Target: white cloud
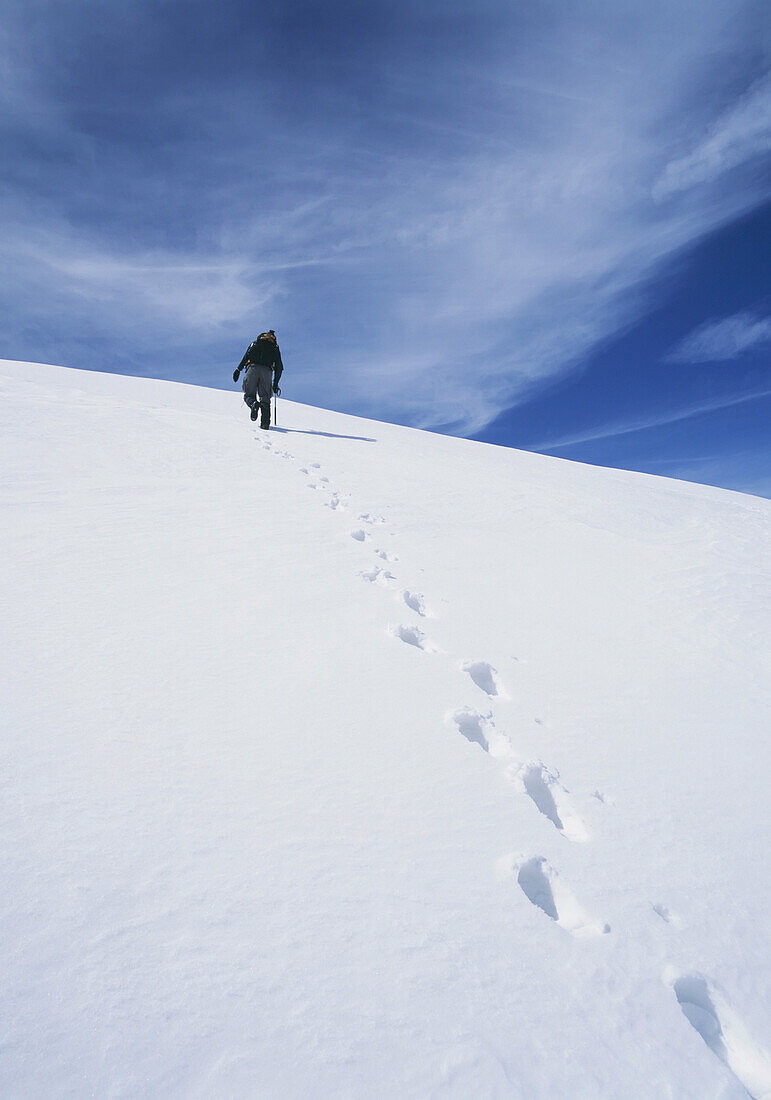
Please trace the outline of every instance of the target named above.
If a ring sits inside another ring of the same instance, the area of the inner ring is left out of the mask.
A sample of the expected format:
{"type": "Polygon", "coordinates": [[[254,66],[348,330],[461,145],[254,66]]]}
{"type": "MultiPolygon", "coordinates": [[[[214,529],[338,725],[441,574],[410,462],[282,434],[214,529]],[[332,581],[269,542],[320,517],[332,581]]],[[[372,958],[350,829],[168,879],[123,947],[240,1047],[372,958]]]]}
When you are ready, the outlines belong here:
{"type": "Polygon", "coordinates": [[[757,318],[747,313],[739,313],[716,322],[710,322],[699,327],[685,338],[667,357],[667,361],[677,363],[701,363],[733,360],[748,350],[771,341],[771,317],[757,318]]]}
{"type": "Polygon", "coordinates": [[[699,401],[688,406],[647,415],[630,421],[619,421],[603,425],[556,439],[543,440],[534,445],[534,449],[549,452],[563,448],[601,440],[605,440],[691,419],[698,416],[745,404],[771,396],[771,388],[758,391],[724,396],[711,401],[699,401]]]}
{"type": "Polygon", "coordinates": [[[16,301],[18,317],[29,316],[32,304],[44,302],[47,314],[45,325],[49,338],[55,337],[56,330],[82,333],[81,338],[112,334],[116,345],[163,354],[163,346],[208,339],[229,325],[243,325],[282,292],[280,278],[268,275],[243,259],[169,250],[111,249],[105,240],[83,240],[66,225],[49,223],[46,227],[29,226],[21,239],[6,240],[6,300],[16,301]]]}
{"type": "Polygon", "coordinates": [[[712,181],[726,172],[771,150],[771,73],[757,82],[712,124],[706,137],[699,141],[691,152],[670,162],[653,188],[654,198],[663,199],[688,188],[712,181]]]}
{"type": "MultiPolygon", "coordinates": [[[[752,207],[764,194],[763,176],[750,174],[738,185],[725,186],[721,172],[682,171],[666,205],[651,199],[652,188],[670,164],[691,157],[710,121],[706,109],[684,107],[697,82],[713,80],[721,49],[739,49],[727,27],[738,5],[718,2],[698,15],[690,4],[631,6],[615,30],[599,16],[594,38],[586,18],[582,36],[569,15],[544,38],[531,31],[517,60],[487,59],[484,72],[471,66],[456,77],[480,109],[480,131],[489,139],[487,97],[496,97],[510,113],[496,122],[496,143],[482,141],[475,154],[441,166],[416,154],[399,164],[381,162],[381,187],[366,188],[367,202],[342,185],[333,202],[345,253],[360,256],[362,285],[371,279],[381,298],[373,308],[393,317],[394,350],[381,351],[351,333],[351,345],[334,359],[345,389],[359,407],[376,413],[386,406],[407,421],[431,428],[450,423],[463,432],[474,432],[547,379],[574,369],[595,345],[635,319],[656,269],[716,228],[752,207]]],[[[720,111],[721,165],[756,157],[761,147],[756,119],[768,85],[757,84],[734,109],[720,111]]]]}
{"type": "MultiPolygon", "coordinates": [[[[197,120],[196,141],[175,151],[181,175],[169,178],[148,159],[116,191],[144,197],[151,212],[166,205],[176,226],[175,184],[192,225],[161,248],[143,235],[135,242],[115,211],[84,231],[65,203],[43,207],[20,188],[0,224],[9,276],[4,312],[42,315],[50,328],[74,315],[83,334],[99,329],[162,348],[187,329],[202,343],[230,331],[238,345],[253,325],[279,327],[297,352],[286,360],[298,383],[294,395],[431,427],[448,424],[471,433],[548,379],[574,369],[595,345],[635,319],[658,266],[756,203],[766,194],[760,172],[727,185],[726,168],[755,160],[763,145],[761,120],[769,82],[752,84],[738,100],[714,90],[724,55],[736,58],[754,49],[741,0],[650,0],[627,4],[603,0],[592,6],[558,5],[548,17],[535,2],[519,20],[519,7],[501,4],[503,33],[484,52],[448,69],[438,52],[409,67],[399,52],[385,51],[381,70],[372,73],[373,105],[341,93],[333,112],[299,114],[291,125],[261,121],[260,142],[279,151],[265,180],[251,169],[256,151],[209,138],[236,104],[226,90],[193,90],[169,109],[197,120]],[[713,95],[701,103],[697,90],[709,88],[713,95]]],[[[49,111],[61,141],[77,144],[83,136],[60,103],[49,111]]],[[[96,176],[95,206],[102,207],[112,179],[96,176]]],[[[120,166],[133,169],[131,150],[120,166]]]]}

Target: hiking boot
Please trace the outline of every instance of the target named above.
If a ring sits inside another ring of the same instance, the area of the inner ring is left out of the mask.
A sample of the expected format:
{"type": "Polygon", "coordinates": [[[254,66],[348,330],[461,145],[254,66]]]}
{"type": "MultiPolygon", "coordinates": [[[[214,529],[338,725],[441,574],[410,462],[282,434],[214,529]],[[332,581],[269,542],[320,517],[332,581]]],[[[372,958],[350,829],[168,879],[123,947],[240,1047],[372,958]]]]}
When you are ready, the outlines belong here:
{"type": "Polygon", "coordinates": [[[261,407],[261,420],[260,427],[263,429],[269,429],[270,425],[270,404],[263,404],[261,407]]]}
{"type": "Polygon", "coordinates": [[[259,415],[260,411],[259,404],[255,402],[252,406],[250,412],[250,417],[251,421],[255,421],[259,415]]]}

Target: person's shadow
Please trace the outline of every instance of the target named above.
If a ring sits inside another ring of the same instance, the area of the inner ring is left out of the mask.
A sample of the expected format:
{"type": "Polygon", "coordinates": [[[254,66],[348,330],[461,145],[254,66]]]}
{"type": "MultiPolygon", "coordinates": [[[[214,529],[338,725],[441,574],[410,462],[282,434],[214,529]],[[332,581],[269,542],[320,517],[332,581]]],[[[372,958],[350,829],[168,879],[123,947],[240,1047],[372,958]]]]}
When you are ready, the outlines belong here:
{"type": "Polygon", "coordinates": [[[315,430],[290,429],[272,425],[270,431],[286,434],[306,434],[330,438],[346,439],[367,442],[377,442],[376,438],[350,435],[345,435],[315,430]]]}

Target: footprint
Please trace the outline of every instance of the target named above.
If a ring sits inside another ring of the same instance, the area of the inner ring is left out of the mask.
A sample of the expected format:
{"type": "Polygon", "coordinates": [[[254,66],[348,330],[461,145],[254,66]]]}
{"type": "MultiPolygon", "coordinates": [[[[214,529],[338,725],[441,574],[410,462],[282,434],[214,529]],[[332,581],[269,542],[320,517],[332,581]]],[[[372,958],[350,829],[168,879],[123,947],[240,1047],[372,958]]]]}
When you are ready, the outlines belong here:
{"type": "Polygon", "coordinates": [[[320,482],[325,484],[329,484],[329,478],[323,476],[319,478],[320,482]]]}
{"type": "Polygon", "coordinates": [[[368,537],[367,533],[362,529],[358,529],[351,532],[351,537],[355,540],[360,542],[364,542],[368,537]]]}
{"type": "Polygon", "coordinates": [[[497,672],[489,663],[482,661],[466,661],[461,664],[462,670],[468,673],[473,682],[490,696],[497,696],[501,693],[497,678],[497,672]]]}
{"type": "Polygon", "coordinates": [[[675,928],[683,928],[685,923],[682,918],[676,913],[672,911],[666,906],[662,904],[653,904],[652,909],[665,923],[670,924],[675,928]]]}
{"type": "Polygon", "coordinates": [[[339,508],[345,508],[346,506],[343,500],[342,500],[337,492],[333,492],[329,500],[324,502],[326,506],[336,511],[339,508]]]}
{"type": "Polygon", "coordinates": [[[456,711],[453,717],[459,731],[469,742],[480,745],[486,753],[490,751],[490,739],[488,733],[488,729],[491,724],[491,720],[484,717],[477,712],[469,709],[456,711]]]}
{"type": "Polygon", "coordinates": [[[318,463],[312,463],[311,462],[310,467],[314,469],[320,469],[320,464],[318,463]]]}
{"type": "Polygon", "coordinates": [[[459,732],[467,741],[478,745],[492,756],[499,759],[510,757],[512,753],[512,747],[507,737],[496,729],[491,715],[485,716],[470,708],[463,708],[456,711],[449,716],[456,726],[459,732]]]}
{"type": "Polygon", "coordinates": [[[538,856],[522,862],[518,867],[517,881],[524,894],[533,905],[541,909],[547,916],[573,935],[579,936],[596,935],[610,932],[610,926],[602,923],[589,916],[578,903],[574,896],[545,858],[538,856]]]}
{"type": "Polygon", "coordinates": [[[363,579],[380,585],[386,587],[390,586],[390,581],[395,580],[394,576],[387,570],[375,566],[370,570],[364,571],[360,571],[357,575],[363,579]]]}
{"type": "Polygon", "coordinates": [[[580,843],[587,842],[590,838],[583,822],[570,805],[569,794],[554,775],[540,762],[528,764],[522,769],[518,777],[525,791],[542,814],[569,840],[580,843]]]}
{"type": "Polygon", "coordinates": [[[375,552],[382,560],[392,563],[398,562],[399,558],[395,555],[392,555],[386,551],[381,549],[376,549],[375,552]]]}
{"type": "Polygon", "coordinates": [[[425,617],[427,613],[423,596],[419,593],[415,593],[405,590],[402,594],[403,600],[408,607],[422,617],[425,617]]]}
{"type": "Polygon", "coordinates": [[[713,1053],[728,1067],[753,1098],[761,1098],[771,1093],[771,1060],[766,1052],[754,1044],[741,1023],[725,1001],[700,974],[687,974],[668,982],[672,987],[683,1014],[713,1053]]]}
{"type": "Polygon", "coordinates": [[[305,475],[309,475],[309,471],[307,467],[302,467],[301,469],[300,467],[300,472],[305,475]]]}
{"type": "Polygon", "coordinates": [[[435,648],[425,634],[418,627],[400,625],[392,628],[392,633],[406,643],[417,648],[427,652],[436,652],[435,648]]]}
{"type": "Polygon", "coordinates": [[[358,518],[369,525],[382,525],[386,523],[385,517],[369,513],[361,513],[358,518]]]}
{"type": "Polygon", "coordinates": [[[544,871],[542,866],[545,862],[544,857],[535,857],[524,864],[519,870],[517,878],[519,885],[530,902],[539,908],[551,919],[558,922],[559,917],[549,876],[544,871]]]}

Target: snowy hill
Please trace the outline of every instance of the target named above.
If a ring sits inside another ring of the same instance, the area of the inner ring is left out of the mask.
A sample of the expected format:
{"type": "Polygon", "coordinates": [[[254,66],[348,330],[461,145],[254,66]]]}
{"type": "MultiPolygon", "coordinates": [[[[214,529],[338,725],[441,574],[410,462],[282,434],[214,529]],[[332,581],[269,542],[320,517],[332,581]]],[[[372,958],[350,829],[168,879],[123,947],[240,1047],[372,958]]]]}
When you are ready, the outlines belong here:
{"type": "Polygon", "coordinates": [[[263,433],[250,422],[239,393],[3,361],[2,386],[3,1014],[0,1092],[5,1096],[724,1098],[771,1095],[769,928],[768,578],[771,503],[734,493],[452,439],[279,401],[279,430],[263,433]]]}

